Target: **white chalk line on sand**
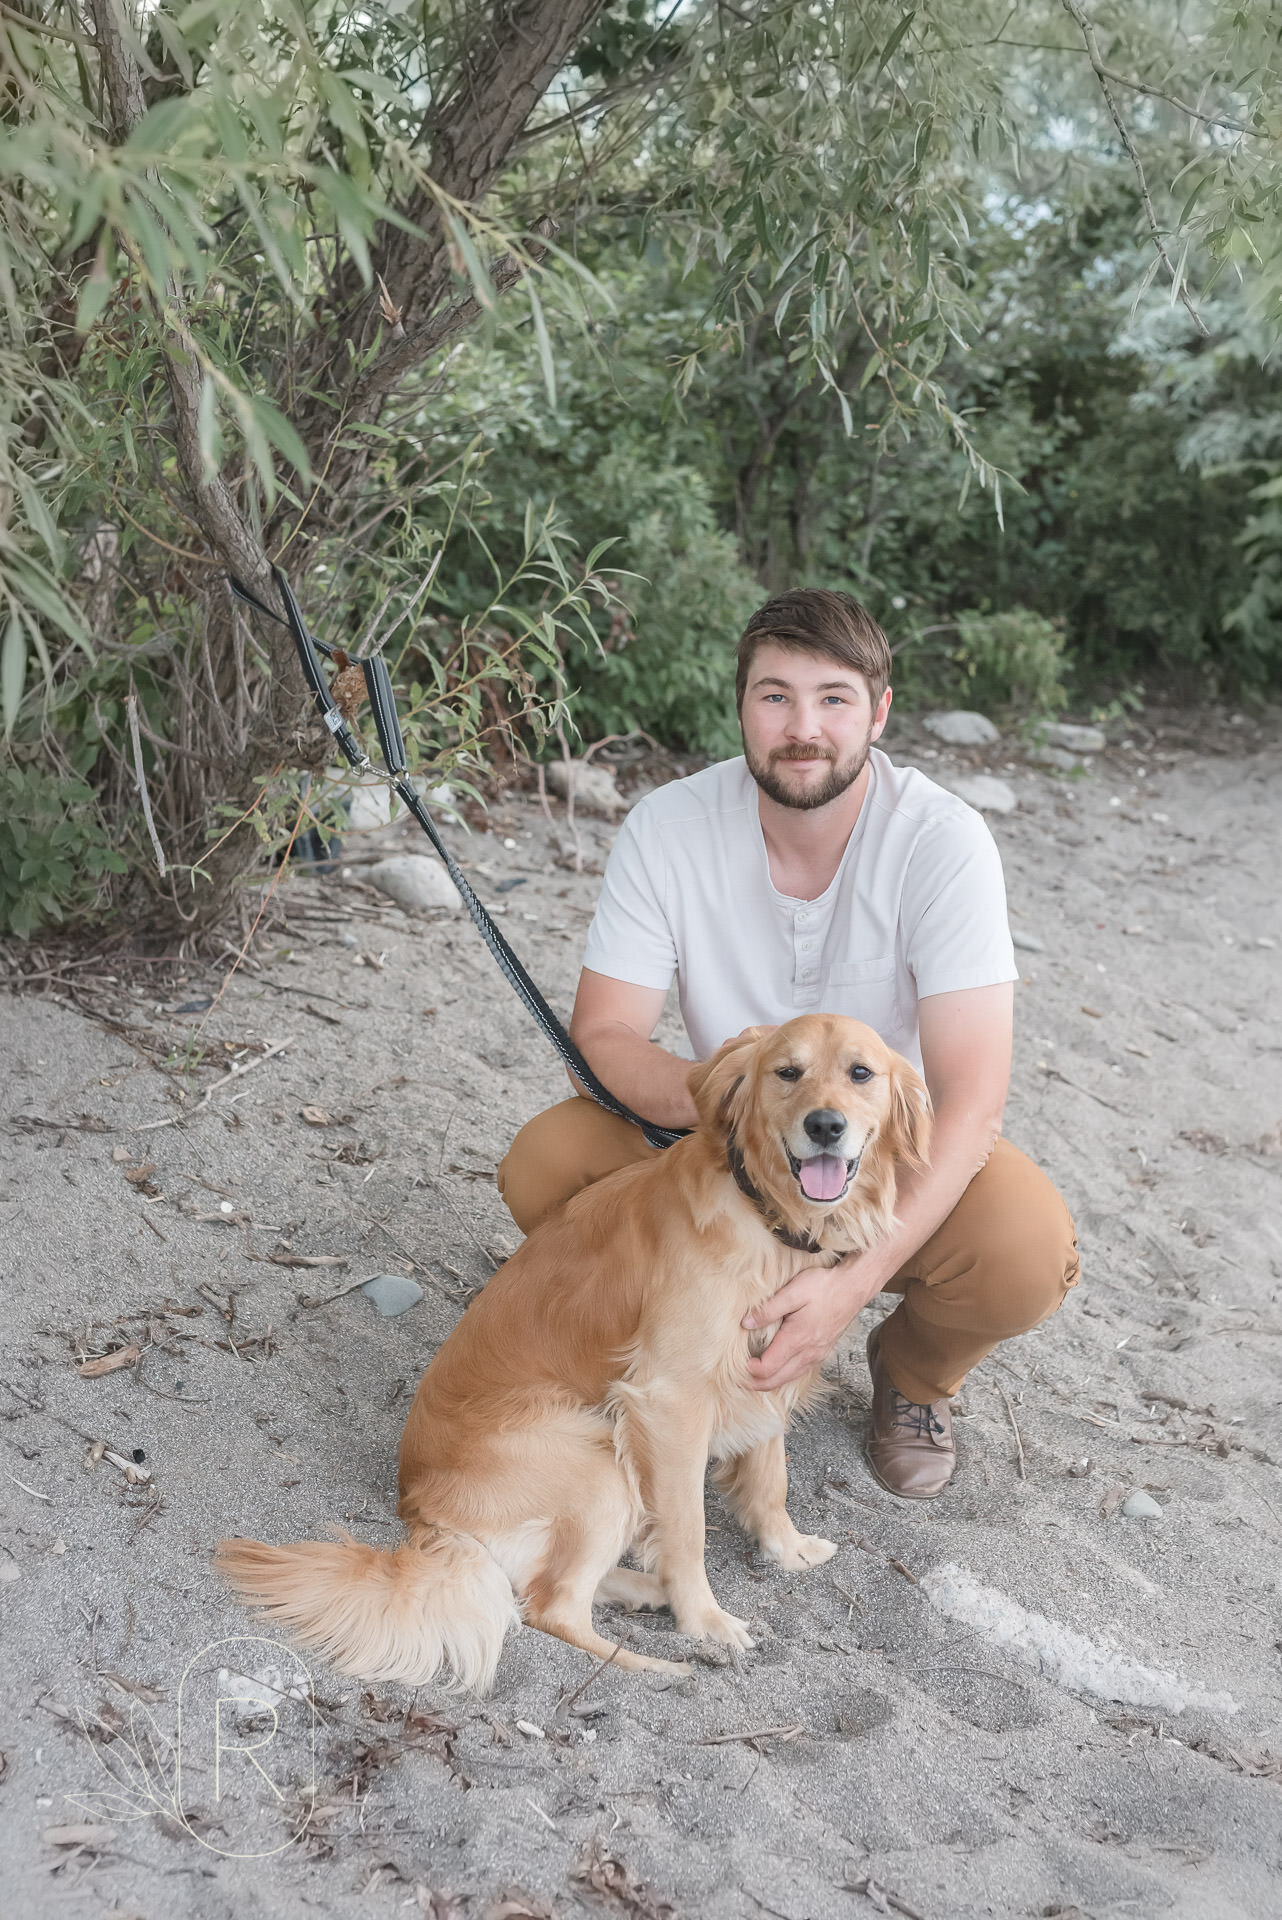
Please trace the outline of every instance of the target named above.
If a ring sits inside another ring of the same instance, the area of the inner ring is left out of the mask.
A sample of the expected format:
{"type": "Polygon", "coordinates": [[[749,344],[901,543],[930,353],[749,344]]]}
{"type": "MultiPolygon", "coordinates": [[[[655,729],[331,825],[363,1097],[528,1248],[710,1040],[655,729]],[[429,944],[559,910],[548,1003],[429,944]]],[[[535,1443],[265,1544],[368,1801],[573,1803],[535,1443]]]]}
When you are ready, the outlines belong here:
{"type": "Polygon", "coordinates": [[[1239,1712],[1239,1704],[1229,1694],[1207,1692],[1186,1682],[1176,1672],[1147,1667],[1117,1649],[1024,1607],[1002,1592],[979,1582],[967,1568],[947,1562],[922,1575],[919,1587],[931,1604],[947,1617],[964,1624],[1062,1687],[1088,1692],[1106,1700],[1159,1709],[1173,1715],[1190,1708],[1226,1715],[1239,1712]]]}

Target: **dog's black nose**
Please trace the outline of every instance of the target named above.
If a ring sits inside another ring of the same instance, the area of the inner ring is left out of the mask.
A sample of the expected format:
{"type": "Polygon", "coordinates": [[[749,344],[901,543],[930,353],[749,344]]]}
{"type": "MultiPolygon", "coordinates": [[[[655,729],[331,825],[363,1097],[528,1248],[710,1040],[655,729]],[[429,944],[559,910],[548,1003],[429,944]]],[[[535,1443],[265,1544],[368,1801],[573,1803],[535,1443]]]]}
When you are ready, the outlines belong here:
{"type": "Polygon", "coordinates": [[[831,1109],[819,1109],[811,1111],[805,1118],[803,1124],[807,1136],[818,1145],[827,1148],[833,1147],[847,1129],[847,1119],[842,1113],[831,1109]]]}

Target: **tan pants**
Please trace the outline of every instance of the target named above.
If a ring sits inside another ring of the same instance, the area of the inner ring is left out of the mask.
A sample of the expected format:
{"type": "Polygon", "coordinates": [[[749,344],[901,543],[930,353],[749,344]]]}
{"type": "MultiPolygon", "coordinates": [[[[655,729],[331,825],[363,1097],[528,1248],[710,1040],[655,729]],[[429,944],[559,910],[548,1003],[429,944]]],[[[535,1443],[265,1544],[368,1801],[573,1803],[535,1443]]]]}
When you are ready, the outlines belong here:
{"type": "MultiPolygon", "coordinates": [[[[901,1302],[884,1324],[880,1349],[892,1382],[907,1399],[921,1404],[953,1395],[973,1366],[1002,1341],[1034,1327],[1055,1311],[1080,1274],[1074,1225],[1062,1198],[1043,1172],[1005,1139],[1001,1139],[943,1224],[889,1282],[887,1290],[902,1294],[901,1302]]],[[[578,1095],[538,1115],[521,1129],[498,1170],[499,1191],[518,1226],[526,1233],[578,1190],[620,1167],[655,1156],[637,1128],[578,1095]]]]}

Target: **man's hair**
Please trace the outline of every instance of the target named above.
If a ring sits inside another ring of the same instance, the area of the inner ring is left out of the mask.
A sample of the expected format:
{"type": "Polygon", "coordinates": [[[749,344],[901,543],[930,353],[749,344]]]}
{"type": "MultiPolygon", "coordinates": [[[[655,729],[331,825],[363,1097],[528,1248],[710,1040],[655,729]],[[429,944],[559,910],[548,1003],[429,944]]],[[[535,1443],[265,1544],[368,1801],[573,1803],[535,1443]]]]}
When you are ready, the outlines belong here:
{"type": "Polygon", "coordinates": [[[864,607],[849,594],[814,588],[794,589],[771,599],[751,617],[740,639],[737,656],[736,705],[741,712],[754,657],[760,645],[770,644],[831,658],[864,676],[875,708],[891,679],[891,650],[883,632],[864,607]]]}

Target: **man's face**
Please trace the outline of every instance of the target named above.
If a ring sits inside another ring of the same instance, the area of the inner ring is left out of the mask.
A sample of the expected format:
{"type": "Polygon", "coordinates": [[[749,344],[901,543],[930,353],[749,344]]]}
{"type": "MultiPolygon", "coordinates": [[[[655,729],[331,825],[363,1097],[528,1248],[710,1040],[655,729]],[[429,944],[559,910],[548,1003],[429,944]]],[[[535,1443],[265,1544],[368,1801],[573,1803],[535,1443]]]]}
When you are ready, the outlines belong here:
{"type": "Polygon", "coordinates": [[[864,770],[871,745],[884,729],[892,698],[888,688],[874,709],[865,676],[830,657],[767,643],[759,646],[753,658],[740,717],[747,765],[761,790],[782,807],[804,810],[822,807],[846,792],[864,770]]]}

